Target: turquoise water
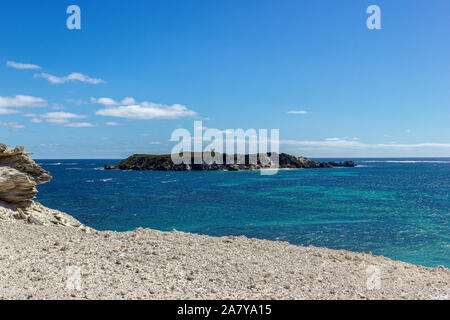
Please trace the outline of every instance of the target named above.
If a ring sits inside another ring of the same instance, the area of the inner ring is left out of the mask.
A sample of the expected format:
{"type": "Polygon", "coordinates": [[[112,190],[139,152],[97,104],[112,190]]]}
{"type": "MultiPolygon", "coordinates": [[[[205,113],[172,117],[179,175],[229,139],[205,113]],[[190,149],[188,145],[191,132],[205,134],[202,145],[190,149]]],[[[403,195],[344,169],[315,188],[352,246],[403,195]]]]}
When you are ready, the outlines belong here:
{"type": "Polygon", "coordinates": [[[395,259],[428,266],[444,265],[450,268],[450,159],[360,159],[356,161],[360,166],[353,168],[284,170],[273,176],[262,176],[257,172],[160,172],[102,171],[103,164],[118,162],[113,160],[37,160],[41,166],[50,171],[54,178],[50,183],[40,186],[37,200],[48,206],[71,214],[84,223],[96,229],[123,231],[135,229],[140,226],[162,230],[177,230],[218,236],[229,235],[243,235],[264,239],[288,241],[294,244],[320,246],[379,254],[395,259]]]}

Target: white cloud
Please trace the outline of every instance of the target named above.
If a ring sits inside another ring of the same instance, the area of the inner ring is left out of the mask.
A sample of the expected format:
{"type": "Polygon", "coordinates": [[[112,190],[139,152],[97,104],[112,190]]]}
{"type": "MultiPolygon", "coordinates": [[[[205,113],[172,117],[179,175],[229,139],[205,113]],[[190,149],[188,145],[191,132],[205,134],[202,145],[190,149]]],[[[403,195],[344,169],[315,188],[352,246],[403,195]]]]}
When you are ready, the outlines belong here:
{"type": "Polygon", "coordinates": [[[120,104],[123,105],[132,105],[136,104],[136,103],[135,99],[130,97],[125,97],[127,98],[124,98],[120,104]]]}
{"type": "Polygon", "coordinates": [[[378,149],[401,148],[424,148],[429,147],[450,148],[450,143],[432,143],[428,142],[424,143],[403,144],[394,142],[390,143],[383,143],[373,144],[360,142],[359,140],[351,139],[329,138],[322,141],[308,141],[286,140],[281,140],[280,144],[286,145],[290,145],[302,147],[327,148],[344,148],[367,149],[378,149]]]}
{"type": "Polygon", "coordinates": [[[351,138],[351,139],[348,137],[341,138],[334,137],[330,138],[326,138],[325,141],[342,141],[353,140],[357,141],[355,140],[360,140],[359,138],[355,137],[351,138]]]}
{"type": "Polygon", "coordinates": [[[47,73],[42,73],[38,74],[35,74],[35,77],[38,77],[43,78],[49,81],[50,83],[55,84],[62,84],[68,82],[73,82],[77,81],[85,83],[94,84],[98,84],[105,83],[105,81],[99,78],[92,78],[86,75],[79,73],[71,73],[70,75],[62,77],[55,76],[47,73]]]}
{"type": "Polygon", "coordinates": [[[163,143],[159,142],[149,142],[150,145],[160,145],[163,143]]]}
{"type": "Polygon", "coordinates": [[[46,100],[38,97],[29,96],[21,95],[17,95],[13,97],[6,97],[0,96],[0,108],[17,107],[43,107],[47,105],[47,104],[46,100]]]}
{"type": "Polygon", "coordinates": [[[105,124],[109,126],[120,126],[121,124],[117,122],[106,122],[105,124]]]}
{"type": "Polygon", "coordinates": [[[93,98],[91,98],[91,102],[94,103],[101,104],[107,107],[114,106],[122,106],[135,105],[137,104],[134,98],[128,97],[124,98],[122,101],[118,102],[113,99],[105,97],[101,98],[97,98],[99,99],[93,98]]]}
{"type": "Polygon", "coordinates": [[[116,102],[115,100],[108,98],[102,98],[98,99],[92,98],[91,101],[106,106],[106,108],[96,111],[97,115],[122,118],[143,120],[158,119],[173,119],[196,116],[197,115],[195,111],[190,110],[185,106],[178,104],[170,105],[172,106],[148,102],[137,103],[133,98],[126,98],[120,102],[116,102]]]}
{"type": "Polygon", "coordinates": [[[105,106],[116,106],[118,103],[114,100],[110,98],[98,98],[100,99],[91,98],[91,102],[94,103],[101,104],[105,106]]]}
{"type": "Polygon", "coordinates": [[[94,127],[94,125],[88,122],[71,122],[74,120],[84,119],[88,117],[86,115],[82,115],[66,112],[51,112],[39,115],[28,114],[28,116],[34,116],[34,118],[30,121],[34,123],[40,123],[44,121],[48,123],[59,125],[65,127],[79,128],[94,127]]]}
{"type": "Polygon", "coordinates": [[[94,125],[88,122],[76,122],[72,123],[69,123],[64,125],[64,127],[81,128],[94,127],[94,125]]]}
{"type": "Polygon", "coordinates": [[[95,113],[98,115],[114,117],[119,117],[131,119],[147,120],[154,119],[173,119],[185,117],[195,116],[197,114],[193,111],[189,110],[184,106],[175,104],[171,106],[157,104],[151,103],[144,103],[140,105],[124,106],[106,109],[99,110],[95,113]]]}
{"type": "Polygon", "coordinates": [[[22,129],[26,128],[26,126],[18,123],[16,122],[1,122],[0,120],[0,126],[9,128],[17,130],[18,129],[22,129]]]}
{"type": "Polygon", "coordinates": [[[365,158],[376,157],[433,157],[450,157],[450,143],[444,142],[431,142],[409,143],[390,142],[384,143],[368,143],[349,138],[335,139],[334,138],[322,140],[280,140],[280,148],[289,153],[311,157],[324,157],[328,158],[337,157],[361,157],[365,158]]]}
{"type": "Polygon", "coordinates": [[[42,115],[40,116],[48,120],[49,119],[62,120],[67,121],[70,119],[80,119],[87,118],[87,116],[83,115],[73,114],[75,113],[63,112],[50,112],[42,115]]]}
{"type": "Polygon", "coordinates": [[[0,115],[4,115],[15,114],[19,113],[19,111],[12,109],[4,108],[0,108],[0,115]]]}
{"type": "Polygon", "coordinates": [[[7,61],[6,66],[8,67],[12,67],[12,68],[25,70],[27,69],[36,70],[41,69],[41,67],[37,65],[31,64],[27,64],[11,61],[7,61]]]}
{"type": "Polygon", "coordinates": [[[286,112],[289,114],[304,114],[302,115],[307,114],[309,113],[307,111],[299,110],[294,110],[286,112]]]}

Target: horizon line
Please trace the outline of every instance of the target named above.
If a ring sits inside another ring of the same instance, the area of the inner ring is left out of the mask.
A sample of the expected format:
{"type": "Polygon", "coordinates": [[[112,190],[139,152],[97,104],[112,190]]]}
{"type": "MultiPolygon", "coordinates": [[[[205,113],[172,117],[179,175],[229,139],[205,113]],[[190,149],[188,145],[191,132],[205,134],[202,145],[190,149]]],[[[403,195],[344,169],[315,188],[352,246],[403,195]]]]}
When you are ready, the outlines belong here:
{"type": "MultiPolygon", "coordinates": [[[[424,159],[435,158],[450,159],[450,156],[420,156],[400,157],[384,157],[380,156],[374,157],[360,157],[362,156],[357,157],[353,157],[349,156],[350,157],[340,156],[322,156],[320,157],[307,157],[305,158],[312,159],[349,159],[347,158],[356,159],[424,159]]],[[[122,160],[126,158],[35,158],[31,157],[34,161],[39,160],[122,160]]]]}

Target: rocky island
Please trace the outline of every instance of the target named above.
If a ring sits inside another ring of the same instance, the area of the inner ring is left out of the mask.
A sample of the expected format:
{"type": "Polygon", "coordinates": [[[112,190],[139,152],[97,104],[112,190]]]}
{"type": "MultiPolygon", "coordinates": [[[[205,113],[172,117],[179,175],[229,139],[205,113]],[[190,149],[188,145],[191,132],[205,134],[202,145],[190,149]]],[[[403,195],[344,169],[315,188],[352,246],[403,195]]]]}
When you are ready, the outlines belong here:
{"type": "MultiPolygon", "coordinates": [[[[197,155],[191,152],[189,163],[174,164],[171,154],[161,155],[137,154],[133,155],[116,165],[105,164],[105,170],[125,170],[148,171],[244,171],[242,170],[251,171],[271,168],[271,163],[261,161],[259,154],[257,157],[257,164],[252,164],[249,155],[231,155],[231,159],[234,159],[234,164],[229,164],[229,161],[226,161],[230,155],[224,154],[219,155],[222,159],[222,165],[215,162],[207,162],[203,160],[201,164],[195,164],[194,160],[197,155]],[[243,164],[236,164],[239,156],[244,159],[243,164]]],[[[304,157],[298,157],[284,153],[279,154],[279,169],[315,168],[350,167],[356,167],[354,161],[333,162],[317,162],[304,157]]],[[[269,152],[268,157],[272,156],[269,152]]],[[[203,154],[201,158],[204,159],[203,154]]]]}

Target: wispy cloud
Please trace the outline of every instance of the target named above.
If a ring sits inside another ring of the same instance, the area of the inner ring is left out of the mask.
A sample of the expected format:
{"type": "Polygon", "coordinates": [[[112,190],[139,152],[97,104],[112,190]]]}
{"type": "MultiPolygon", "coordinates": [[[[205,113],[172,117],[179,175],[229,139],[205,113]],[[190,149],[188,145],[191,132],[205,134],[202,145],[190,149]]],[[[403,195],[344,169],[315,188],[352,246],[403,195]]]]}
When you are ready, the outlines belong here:
{"type": "Polygon", "coordinates": [[[450,148],[450,143],[435,143],[431,142],[419,143],[413,143],[409,144],[405,143],[376,143],[374,144],[361,142],[359,139],[329,138],[321,141],[295,140],[281,140],[279,144],[285,145],[289,145],[301,147],[324,148],[342,148],[365,149],[378,149],[401,148],[422,148],[431,147],[446,148],[450,148]]]}
{"type": "Polygon", "coordinates": [[[392,141],[385,143],[370,143],[355,139],[347,138],[330,138],[322,140],[280,140],[280,148],[286,152],[298,155],[305,155],[309,157],[347,157],[345,158],[354,157],[422,157],[439,157],[450,156],[450,142],[446,141],[442,142],[415,142],[401,143],[392,141]]]}
{"type": "Polygon", "coordinates": [[[64,127],[81,128],[95,127],[94,126],[94,125],[88,122],[75,122],[73,123],[69,123],[64,125],[64,127]]]}
{"type": "Polygon", "coordinates": [[[7,67],[11,67],[16,69],[27,70],[36,70],[41,69],[41,67],[37,65],[33,64],[29,64],[16,62],[12,61],[7,61],[6,65],[7,67]]]}
{"type": "Polygon", "coordinates": [[[172,106],[148,102],[137,103],[134,99],[129,97],[119,102],[118,102],[110,98],[101,98],[97,99],[93,98],[91,100],[92,102],[104,105],[107,108],[96,111],[96,115],[142,120],[159,119],[174,119],[186,117],[192,117],[197,115],[195,111],[190,110],[185,106],[178,104],[170,105],[172,106]]]}
{"type": "Polygon", "coordinates": [[[29,96],[21,95],[17,95],[13,97],[4,97],[0,96],[0,108],[7,108],[11,107],[15,108],[20,107],[43,107],[47,105],[47,104],[46,100],[38,97],[29,96]]]}
{"type": "Polygon", "coordinates": [[[32,117],[31,122],[36,123],[41,123],[44,121],[53,124],[65,127],[77,128],[81,128],[94,127],[93,123],[85,122],[71,122],[73,121],[87,118],[87,116],[83,115],[66,112],[50,112],[43,114],[38,115],[32,114],[27,114],[26,116],[32,117]]]}
{"type": "Polygon", "coordinates": [[[0,126],[16,130],[21,129],[27,128],[26,127],[26,126],[16,122],[4,122],[0,121],[0,126]]]}
{"type": "Polygon", "coordinates": [[[0,115],[5,115],[16,114],[20,112],[14,109],[6,108],[0,108],[0,115]]]}
{"type": "Polygon", "coordinates": [[[70,121],[68,120],[76,119],[80,119],[87,118],[87,116],[83,115],[73,114],[75,113],[63,112],[50,112],[42,115],[40,116],[43,118],[47,120],[47,122],[56,123],[64,123],[70,121]]]}
{"type": "Polygon", "coordinates": [[[120,102],[116,101],[115,100],[110,98],[104,97],[105,98],[101,98],[95,99],[97,98],[91,98],[91,101],[92,103],[101,104],[108,107],[111,106],[120,106],[135,105],[137,104],[134,98],[130,97],[127,97],[125,98],[121,101],[120,102]]]}
{"type": "Polygon", "coordinates": [[[288,111],[287,114],[295,114],[299,115],[299,114],[303,115],[308,114],[308,112],[303,110],[290,110],[292,111],[288,111]]]}
{"type": "Polygon", "coordinates": [[[121,124],[117,122],[106,122],[105,124],[108,126],[120,126],[121,124]]]}
{"type": "Polygon", "coordinates": [[[140,105],[124,106],[118,107],[99,110],[95,113],[98,115],[114,117],[119,117],[123,118],[143,120],[158,119],[175,119],[185,117],[191,117],[197,114],[195,112],[190,110],[185,106],[176,104],[171,106],[164,105],[151,103],[143,103],[140,105]]]}
{"type": "Polygon", "coordinates": [[[35,74],[35,77],[37,77],[45,79],[51,83],[54,84],[61,84],[69,82],[77,82],[75,81],[92,84],[97,84],[106,83],[103,79],[97,78],[92,78],[86,75],[79,73],[72,73],[67,76],[61,77],[56,76],[46,73],[41,73],[39,74],[35,74]]]}
{"type": "Polygon", "coordinates": [[[0,115],[7,115],[21,113],[17,110],[14,108],[29,107],[43,107],[47,105],[46,100],[41,98],[21,95],[17,95],[13,97],[4,97],[0,96],[0,115]]]}

